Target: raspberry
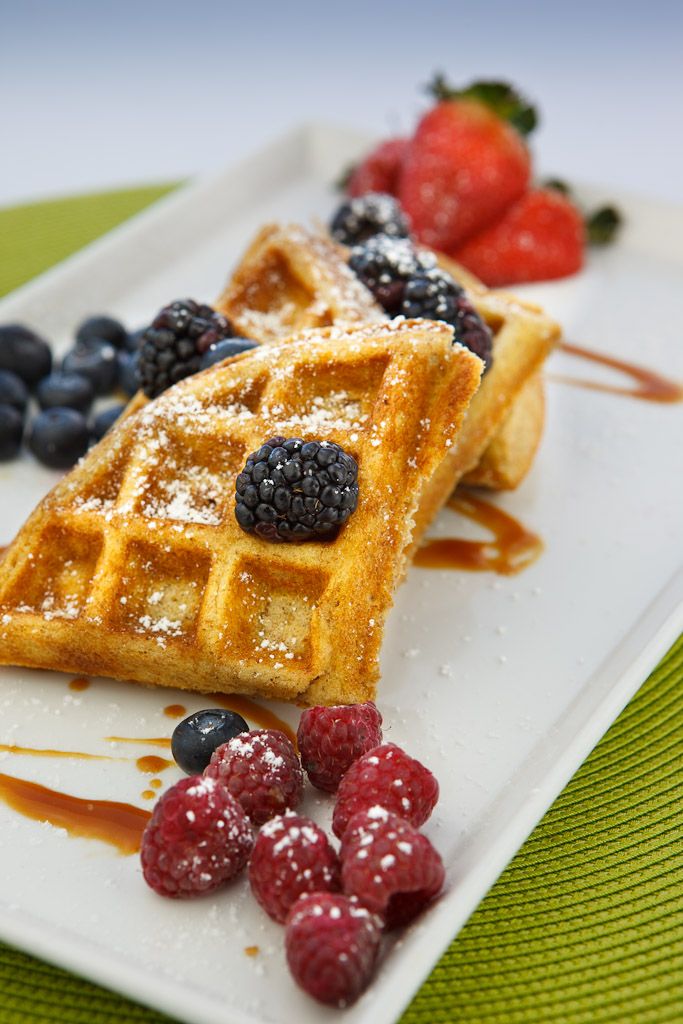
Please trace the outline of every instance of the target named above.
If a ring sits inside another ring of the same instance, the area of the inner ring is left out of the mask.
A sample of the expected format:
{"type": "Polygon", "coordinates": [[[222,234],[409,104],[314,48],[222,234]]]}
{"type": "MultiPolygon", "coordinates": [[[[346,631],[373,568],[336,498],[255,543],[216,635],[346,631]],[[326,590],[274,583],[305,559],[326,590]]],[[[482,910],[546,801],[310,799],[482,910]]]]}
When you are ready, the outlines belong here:
{"type": "Polygon", "coordinates": [[[291,813],[271,819],[264,825],[256,839],[249,866],[249,878],[252,891],[264,910],[276,921],[284,923],[290,908],[302,894],[307,893],[340,890],[340,882],[338,858],[325,833],[311,819],[291,813]]]}
{"type": "Polygon", "coordinates": [[[332,539],[356,509],[358,498],[358,467],[354,458],[333,442],[325,440],[304,442],[301,438],[273,437],[248,456],[245,467],[236,479],[235,514],[238,523],[243,530],[272,542],[332,539]]]}
{"type": "Polygon", "coordinates": [[[249,823],[240,805],[221,784],[201,776],[191,776],[176,783],[158,801],[142,838],[141,860],[144,877],[150,887],[161,895],[172,897],[188,897],[213,891],[238,873],[246,865],[253,843],[253,834],[249,823]]]}
{"type": "Polygon", "coordinates": [[[253,730],[234,737],[216,749],[204,773],[205,777],[220,780],[242,807],[244,811],[255,824],[260,825],[276,815],[297,806],[301,798],[303,786],[303,772],[296,752],[291,742],[285,734],[277,730],[253,730]]]}
{"type": "Polygon", "coordinates": [[[352,764],[362,755],[380,744],[382,740],[382,717],[373,702],[361,704],[325,707],[321,706],[310,708],[301,715],[297,737],[303,766],[312,784],[323,791],[335,793],[343,776],[352,764]]]}
{"type": "Polygon", "coordinates": [[[381,922],[365,908],[344,896],[328,893],[315,893],[302,896],[293,906],[288,916],[285,941],[288,965],[297,984],[309,994],[323,1003],[341,1008],[352,1004],[368,985],[373,973],[381,941],[381,922]]]}
{"type": "Polygon", "coordinates": [[[347,895],[354,896],[367,908],[384,919],[387,928],[392,928],[409,923],[441,891],[444,879],[444,867],[440,856],[427,837],[421,834],[402,818],[378,806],[354,815],[345,831],[341,849],[343,890],[347,895]]]}
{"type": "Polygon", "coordinates": [[[333,832],[341,839],[351,818],[360,811],[377,805],[404,818],[417,828],[427,820],[438,799],[439,789],[437,780],[429,770],[394,744],[389,743],[377,747],[362,756],[349,769],[340,783],[333,818],[333,832]]]}

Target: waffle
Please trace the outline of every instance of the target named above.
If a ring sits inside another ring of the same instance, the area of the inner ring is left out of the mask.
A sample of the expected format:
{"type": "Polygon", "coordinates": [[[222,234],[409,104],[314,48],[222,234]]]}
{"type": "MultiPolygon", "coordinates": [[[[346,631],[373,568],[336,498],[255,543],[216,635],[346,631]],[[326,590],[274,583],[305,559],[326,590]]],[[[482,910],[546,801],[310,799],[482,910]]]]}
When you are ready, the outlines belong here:
{"type": "Polygon", "coordinates": [[[462,346],[452,344],[452,329],[430,321],[402,321],[354,328],[312,330],[281,344],[259,347],[184,380],[121,421],[39,505],[9,549],[0,569],[0,663],[93,674],[206,691],[238,692],[305,703],[361,702],[374,696],[384,619],[405,566],[419,495],[454,443],[481,374],[482,362],[462,346]],[[359,460],[359,506],[335,541],[274,545],[241,531],[233,517],[234,483],[248,453],[275,434],[336,441],[359,460]]]}
{"type": "MultiPolygon", "coordinates": [[[[267,224],[256,236],[215,304],[241,333],[261,343],[274,343],[302,328],[386,321],[386,316],[365,287],[346,266],[346,250],[321,233],[296,225],[267,224]]],[[[468,461],[473,465],[469,481],[495,489],[518,486],[530,467],[542,433],[543,418],[538,389],[524,389],[533,364],[540,365],[549,351],[538,331],[540,312],[499,294],[497,310],[488,314],[485,308],[489,291],[475,276],[443,255],[438,257],[442,265],[465,287],[496,334],[505,326],[506,348],[519,352],[519,360],[509,359],[504,373],[496,372],[493,387],[487,386],[487,392],[502,389],[508,396],[501,405],[491,402],[477,404],[473,413],[478,421],[468,461]],[[479,457],[485,460],[480,473],[476,465],[479,457]],[[530,316],[525,324],[525,308],[530,316]]],[[[423,529],[427,524],[426,515],[434,515],[439,505],[431,500],[421,521],[423,529]]],[[[453,488],[464,471],[460,469],[453,476],[453,488]]],[[[502,345],[496,336],[494,352],[502,345]]],[[[440,491],[447,500],[445,482],[440,491]]]]}
{"type": "Polygon", "coordinates": [[[471,486],[477,486],[495,490],[508,490],[517,488],[530,469],[542,437],[545,415],[545,396],[543,378],[540,372],[533,375],[523,387],[514,401],[510,410],[484,451],[476,466],[463,477],[462,483],[471,486]]]}
{"type": "Polygon", "coordinates": [[[215,305],[243,335],[262,343],[276,342],[296,331],[307,328],[379,322],[387,318],[370,293],[348,268],[341,249],[322,234],[294,225],[271,224],[264,227],[254,239],[215,305]]]}

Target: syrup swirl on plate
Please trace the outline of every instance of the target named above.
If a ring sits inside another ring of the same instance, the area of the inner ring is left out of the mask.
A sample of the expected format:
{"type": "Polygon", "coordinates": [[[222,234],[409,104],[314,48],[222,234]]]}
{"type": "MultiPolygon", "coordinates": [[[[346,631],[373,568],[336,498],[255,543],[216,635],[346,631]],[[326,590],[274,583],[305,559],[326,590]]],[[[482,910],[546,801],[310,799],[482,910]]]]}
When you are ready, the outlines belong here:
{"type": "Polygon", "coordinates": [[[551,379],[559,382],[592,390],[658,403],[674,403],[683,401],[683,386],[657,372],[636,364],[615,358],[563,340],[558,346],[559,350],[567,354],[616,370],[630,377],[632,381],[631,386],[622,386],[560,375],[552,375],[551,379]]]}
{"type": "Polygon", "coordinates": [[[485,541],[475,541],[458,538],[436,538],[428,540],[416,551],[413,561],[415,565],[422,568],[476,571],[491,571],[501,575],[512,575],[520,572],[538,558],[544,547],[540,537],[526,528],[517,520],[496,506],[467,492],[458,492],[447,502],[447,507],[492,532],[492,539],[485,541]]]}
{"type": "Polygon", "coordinates": [[[139,850],[143,831],[151,816],[149,812],[126,803],[111,801],[83,799],[19,778],[0,773],[0,799],[24,816],[42,822],[46,821],[56,827],[65,829],[71,836],[101,840],[113,846],[123,855],[131,855],[139,850]]]}

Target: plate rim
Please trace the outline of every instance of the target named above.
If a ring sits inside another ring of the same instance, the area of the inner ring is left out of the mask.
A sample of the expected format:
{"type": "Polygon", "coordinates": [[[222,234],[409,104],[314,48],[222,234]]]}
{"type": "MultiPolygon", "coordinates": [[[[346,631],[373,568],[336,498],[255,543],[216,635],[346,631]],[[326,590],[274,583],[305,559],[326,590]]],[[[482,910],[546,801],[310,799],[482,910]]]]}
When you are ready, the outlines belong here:
{"type": "MultiPolygon", "coordinates": [[[[554,737],[554,756],[546,767],[542,786],[521,803],[487,848],[477,867],[469,867],[431,910],[425,921],[415,923],[386,961],[395,969],[397,959],[410,958],[410,970],[392,970],[392,983],[381,985],[387,964],[381,968],[378,980],[352,1009],[355,1024],[394,1020],[407,1004],[504,869],[571,778],[683,629],[683,568],[679,568],[587,681],[581,695],[560,715],[554,737]],[[584,716],[578,726],[572,720],[584,716]]],[[[149,975],[145,969],[63,927],[41,934],[45,927],[27,911],[16,913],[9,903],[0,900],[0,938],[29,953],[148,1006],[197,1024],[212,1024],[220,1011],[216,999],[172,978],[149,975]]],[[[243,174],[246,167],[273,159],[274,154],[298,149],[304,165],[319,171],[319,155],[331,135],[364,145],[368,136],[327,122],[311,122],[295,126],[268,144],[216,172],[201,176],[166,195],[141,212],[0,299],[0,314],[75,275],[94,261],[116,253],[117,248],[182,209],[233,174],[243,174]]],[[[683,216],[683,205],[634,195],[632,202],[683,216]]],[[[255,1024],[257,1018],[233,1006],[219,1018],[239,1024],[255,1024]]],[[[519,771],[533,762],[538,745],[529,754],[519,771]]],[[[338,1013],[320,1008],[321,1020],[328,1012],[338,1019],[338,1013]]],[[[619,191],[619,197],[630,202],[628,193],[619,191]]],[[[585,186],[590,191],[600,192],[599,186],[585,186]]]]}

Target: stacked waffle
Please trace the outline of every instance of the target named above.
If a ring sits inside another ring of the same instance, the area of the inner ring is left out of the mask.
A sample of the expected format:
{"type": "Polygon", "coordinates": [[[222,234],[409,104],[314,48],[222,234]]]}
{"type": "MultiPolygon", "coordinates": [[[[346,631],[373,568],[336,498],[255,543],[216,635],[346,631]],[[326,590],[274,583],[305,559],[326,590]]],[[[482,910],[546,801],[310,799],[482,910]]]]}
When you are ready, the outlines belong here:
{"type": "Polygon", "coordinates": [[[38,506],[7,553],[0,574],[0,662],[103,675],[199,690],[249,693],[306,703],[340,703],[364,700],[374,696],[383,623],[410,551],[461,478],[493,486],[514,486],[532,460],[543,422],[538,372],[556,337],[556,326],[538,311],[468,281],[471,299],[494,334],[494,363],[481,381],[482,361],[453,340],[453,329],[437,321],[388,320],[346,265],[343,251],[322,234],[298,227],[269,226],[259,234],[216,304],[237,329],[262,344],[179,383],[151,402],[138,395],[121,422],[38,506]],[[334,540],[275,545],[240,529],[234,517],[234,483],[249,453],[275,435],[336,442],[358,461],[360,490],[357,509],[334,540]]]}

